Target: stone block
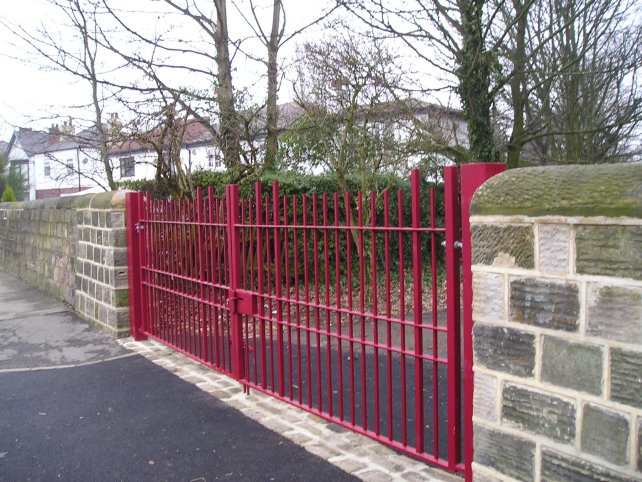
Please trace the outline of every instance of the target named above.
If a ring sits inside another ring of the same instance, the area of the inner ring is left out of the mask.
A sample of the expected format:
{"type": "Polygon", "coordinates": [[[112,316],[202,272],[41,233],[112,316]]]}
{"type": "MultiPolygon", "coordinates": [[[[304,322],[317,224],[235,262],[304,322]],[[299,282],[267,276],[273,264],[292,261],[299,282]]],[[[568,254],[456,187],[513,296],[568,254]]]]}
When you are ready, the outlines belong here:
{"type": "Polygon", "coordinates": [[[111,211],[108,217],[108,227],[115,228],[121,228],[125,226],[125,222],[124,221],[125,217],[124,212],[120,211],[111,211]]]}
{"type": "Polygon", "coordinates": [[[542,381],[563,387],[598,395],[602,393],[603,353],[601,348],[580,343],[571,343],[556,337],[544,336],[543,340],[541,377],[542,381]]]}
{"type": "Polygon", "coordinates": [[[570,228],[568,225],[558,224],[541,224],[538,228],[539,260],[539,267],[541,271],[555,273],[567,273],[569,270],[569,250],[570,228]]]}
{"type": "Polygon", "coordinates": [[[617,402],[640,409],[642,409],[642,353],[619,349],[612,349],[610,355],[610,374],[611,382],[610,399],[617,402]]]}
{"type": "Polygon", "coordinates": [[[129,289],[118,289],[113,292],[112,304],[117,307],[129,307],[129,289]]]}
{"type": "Polygon", "coordinates": [[[475,363],[496,370],[522,377],[532,377],[534,373],[535,359],[535,336],[515,329],[477,323],[473,327],[473,335],[474,357],[475,363]]]}
{"type": "Polygon", "coordinates": [[[505,276],[482,272],[473,272],[473,290],[474,294],[473,307],[474,319],[485,319],[504,320],[506,316],[505,311],[505,276]]]}
{"type": "Polygon", "coordinates": [[[474,428],[474,461],[479,464],[493,469],[503,474],[518,480],[527,481],[534,480],[534,462],[535,444],[527,440],[496,430],[489,429],[477,424],[474,428]]]}
{"type": "Polygon", "coordinates": [[[497,400],[497,396],[498,382],[496,378],[492,376],[480,373],[475,373],[474,378],[474,391],[473,412],[475,416],[493,421],[497,420],[498,415],[497,400]]]}
{"type": "Polygon", "coordinates": [[[638,289],[615,286],[608,286],[591,284],[588,291],[588,313],[587,330],[589,335],[602,337],[611,340],[633,343],[642,344],[642,290],[638,289]]]}
{"type": "Polygon", "coordinates": [[[629,459],[628,443],[629,439],[630,425],[628,417],[621,413],[616,412],[591,404],[586,404],[583,411],[581,445],[582,451],[595,455],[617,465],[626,465],[629,459]]]}
{"type": "Polygon", "coordinates": [[[642,235],[642,226],[592,225],[576,226],[576,271],[581,274],[600,275],[642,280],[642,235]]]}
{"type": "Polygon", "coordinates": [[[475,224],[471,227],[472,250],[473,254],[472,264],[478,264],[491,265],[499,263],[500,265],[532,269],[534,265],[534,240],[533,227],[529,225],[505,225],[475,224]]]}
{"type": "Polygon", "coordinates": [[[523,323],[544,328],[567,331],[576,331],[578,326],[579,310],[579,289],[576,283],[544,281],[532,278],[510,280],[510,320],[517,323],[523,323]]]}
{"type": "Polygon", "coordinates": [[[630,482],[630,476],[623,475],[606,468],[587,461],[566,455],[554,450],[545,447],[542,449],[541,478],[541,482],[559,482],[563,481],[584,482],[630,482]]]}
{"type": "Polygon", "coordinates": [[[528,432],[544,436],[560,442],[572,442],[575,438],[575,424],[576,408],[574,404],[561,398],[516,385],[506,384],[502,391],[502,420],[514,424],[528,432]]]}

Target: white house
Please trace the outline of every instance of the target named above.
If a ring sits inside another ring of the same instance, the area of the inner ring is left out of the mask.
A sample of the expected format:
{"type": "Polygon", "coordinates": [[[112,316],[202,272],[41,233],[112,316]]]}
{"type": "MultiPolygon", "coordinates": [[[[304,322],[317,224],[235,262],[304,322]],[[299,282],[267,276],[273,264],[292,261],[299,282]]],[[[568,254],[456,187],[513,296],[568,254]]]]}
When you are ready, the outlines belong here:
{"type": "Polygon", "coordinates": [[[98,186],[105,186],[104,170],[99,161],[98,152],[95,147],[95,135],[89,130],[75,134],[70,120],[61,128],[57,125],[52,126],[48,132],[44,132],[21,128],[15,131],[7,147],[7,157],[14,170],[18,168],[29,187],[29,200],[43,199],[81,191],[98,186]]]}
{"type": "MultiPolygon", "coordinates": [[[[29,199],[40,199],[72,194],[93,188],[108,189],[104,166],[100,159],[95,129],[88,129],[75,134],[71,120],[61,127],[54,125],[46,132],[21,129],[15,131],[7,147],[6,152],[13,169],[19,169],[29,185],[29,199]]],[[[438,166],[448,164],[468,145],[466,124],[460,112],[419,101],[400,101],[383,104],[368,113],[370,124],[383,132],[392,130],[395,138],[405,140],[421,131],[436,142],[426,148],[438,166]]],[[[148,142],[129,140],[112,146],[108,153],[114,181],[129,180],[154,179],[158,155],[152,146],[160,140],[155,137],[155,130],[147,134],[148,142]]],[[[181,161],[186,170],[224,170],[223,157],[215,142],[210,128],[197,120],[188,120],[182,133],[181,161]]],[[[265,109],[260,109],[249,124],[254,149],[250,149],[250,142],[243,142],[242,147],[256,158],[253,162],[261,162],[264,135],[265,109]]],[[[279,106],[279,122],[282,133],[294,127],[304,113],[303,109],[294,102],[279,106]]],[[[426,155],[421,149],[406,158],[405,168],[413,167],[426,155]]],[[[323,172],[323,166],[310,167],[311,172],[323,172]]],[[[110,125],[118,120],[114,113],[110,125]]]]}

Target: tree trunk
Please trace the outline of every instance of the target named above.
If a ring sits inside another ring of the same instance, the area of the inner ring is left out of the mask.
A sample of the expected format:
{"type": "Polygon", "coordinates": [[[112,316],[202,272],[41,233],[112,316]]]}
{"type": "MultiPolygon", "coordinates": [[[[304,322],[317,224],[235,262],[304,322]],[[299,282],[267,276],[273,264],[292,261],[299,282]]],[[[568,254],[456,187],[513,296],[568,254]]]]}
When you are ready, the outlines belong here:
{"type": "Polygon", "coordinates": [[[483,7],[486,0],[470,0],[464,3],[463,33],[463,48],[461,52],[461,61],[457,73],[459,80],[459,94],[463,105],[464,117],[468,125],[468,134],[471,154],[470,158],[472,162],[493,162],[498,160],[498,153],[495,143],[491,115],[492,97],[490,91],[490,80],[492,61],[492,55],[485,50],[483,34],[483,7]]]}
{"type": "Polygon", "coordinates": [[[226,167],[230,170],[236,170],[240,168],[241,163],[240,140],[239,121],[235,105],[235,99],[232,78],[232,72],[228,44],[229,37],[228,32],[226,6],[226,0],[215,0],[217,15],[217,25],[215,32],[216,59],[218,70],[217,102],[219,107],[219,125],[221,144],[220,148],[223,154],[226,167]]]}
{"type": "Polygon", "coordinates": [[[518,167],[521,153],[524,144],[525,130],[525,118],[526,96],[524,77],[526,54],[525,38],[528,18],[527,7],[519,0],[513,0],[514,11],[517,18],[515,44],[515,50],[513,53],[513,64],[514,74],[509,83],[512,102],[513,116],[513,123],[510,141],[507,147],[507,154],[506,165],[508,169],[514,168],[518,167]]]}
{"type": "Polygon", "coordinates": [[[278,58],[279,42],[280,16],[282,7],[281,0],[274,0],[273,11],[272,27],[268,45],[268,62],[267,66],[268,72],[268,85],[266,115],[266,126],[265,159],[264,163],[266,171],[274,171],[278,147],[278,111],[277,100],[278,78],[278,58]]]}

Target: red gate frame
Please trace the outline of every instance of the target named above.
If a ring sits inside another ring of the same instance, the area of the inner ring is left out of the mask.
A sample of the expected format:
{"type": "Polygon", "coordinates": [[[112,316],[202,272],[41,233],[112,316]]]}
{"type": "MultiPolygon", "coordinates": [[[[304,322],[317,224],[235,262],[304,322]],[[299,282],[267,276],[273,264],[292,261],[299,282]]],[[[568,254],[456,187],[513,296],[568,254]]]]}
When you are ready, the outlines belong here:
{"type": "MultiPolygon", "coordinates": [[[[449,167],[444,168],[444,183],[451,189],[445,189],[446,247],[447,281],[447,297],[453,305],[448,311],[447,325],[449,333],[453,335],[448,338],[448,355],[458,353],[461,342],[458,329],[460,304],[459,272],[460,258],[463,277],[463,330],[464,428],[464,466],[455,463],[461,458],[459,442],[462,431],[457,414],[460,404],[460,395],[459,383],[449,383],[448,392],[448,445],[449,449],[448,466],[450,470],[463,472],[467,480],[472,480],[471,464],[473,459],[473,426],[472,419],[474,374],[473,367],[472,329],[473,325],[472,306],[472,275],[471,268],[472,256],[470,226],[470,207],[474,193],[486,180],[505,170],[505,165],[498,163],[484,163],[449,167]],[[458,221],[461,215],[461,227],[458,221]]],[[[229,274],[229,298],[231,318],[231,339],[233,351],[231,376],[242,381],[245,375],[245,353],[242,315],[254,311],[254,295],[241,289],[240,278],[240,259],[238,235],[239,219],[239,186],[229,185],[226,189],[227,226],[228,246],[232,247],[230,255],[231,267],[229,274]]],[[[144,239],[147,235],[143,221],[145,210],[144,204],[149,197],[139,193],[126,193],[126,216],[130,299],[130,325],[132,337],[136,340],[144,340],[148,329],[145,292],[142,288],[145,274],[142,268],[146,256],[144,239]]],[[[456,355],[448,365],[448,380],[458,380],[461,372],[460,358],[456,355]]],[[[274,226],[278,224],[279,194],[277,185],[273,185],[274,226]]],[[[278,395],[284,395],[283,359],[278,357],[279,380],[278,395]]],[[[414,229],[419,227],[419,203],[413,199],[412,224],[414,229]]],[[[413,194],[419,192],[419,175],[414,171],[411,181],[413,194]]],[[[417,428],[417,453],[423,452],[423,436],[417,428]]],[[[423,399],[423,383],[415,383],[417,401],[423,399]]],[[[417,403],[417,417],[422,418],[423,414],[417,403]]],[[[421,371],[420,363],[415,363],[415,371],[421,371]]],[[[282,339],[283,333],[280,329],[276,336],[282,339]]],[[[423,426],[423,420],[419,420],[417,427],[423,426]]],[[[200,209],[197,217],[202,218],[200,209]]],[[[278,236],[277,227],[274,236],[278,236]]]]}

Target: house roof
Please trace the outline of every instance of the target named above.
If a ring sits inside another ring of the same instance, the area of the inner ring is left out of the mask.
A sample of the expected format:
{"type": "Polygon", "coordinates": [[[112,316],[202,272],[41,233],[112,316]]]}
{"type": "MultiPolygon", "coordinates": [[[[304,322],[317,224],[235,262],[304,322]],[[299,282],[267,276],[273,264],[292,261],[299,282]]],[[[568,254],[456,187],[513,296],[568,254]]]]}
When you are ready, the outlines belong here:
{"type": "Polygon", "coordinates": [[[4,141],[0,141],[0,155],[6,156],[8,153],[9,143],[4,141]]]}
{"type": "MultiPolygon", "coordinates": [[[[189,147],[195,146],[201,144],[213,143],[213,137],[209,128],[201,122],[195,119],[188,119],[183,136],[182,145],[189,147]]],[[[121,154],[146,151],[150,151],[150,144],[135,139],[125,141],[115,146],[110,149],[110,154],[121,154]]],[[[155,129],[147,134],[150,138],[152,142],[161,135],[159,129],[155,129]]]]}
{"type": "Polygon", "coordinates": [[[29,128],[19,128],[12,136],[7,149],[8,154],[13,146],[17,146],[25,152],[29,156],[42,152],[45,150],[49,140],[49,136],[47,133],[40,131],[35,131],[29,128]]]}

